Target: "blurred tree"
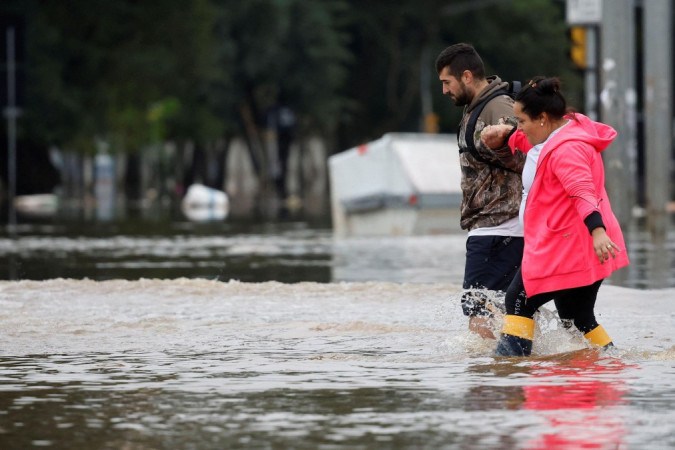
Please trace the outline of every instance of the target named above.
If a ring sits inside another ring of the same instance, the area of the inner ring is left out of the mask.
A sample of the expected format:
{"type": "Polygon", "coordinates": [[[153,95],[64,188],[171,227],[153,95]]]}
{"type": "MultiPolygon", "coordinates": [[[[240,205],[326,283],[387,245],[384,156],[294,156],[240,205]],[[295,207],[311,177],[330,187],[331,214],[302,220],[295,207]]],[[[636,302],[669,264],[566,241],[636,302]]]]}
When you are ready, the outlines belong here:
{"type": "Polygon", "coordinates": [[[350,0],[351,25],[349,29],[356,61],[345,89],[353,107],[345,112],[340,135],[342,149],[376,138],[389,131],[420,131],[423,127],[425,115],[423,100],[430,92],[434,111],[440,115],[440,132],[454,133],[462,112],[443,96],[434,66],[435,58],[444,47],[459,42],[471,42],[482,55],[489,74],[498,74],[504,80],[525,80],[537,74],[554,74],[562,77],[572,94],[578,94],[582,81],[578,73],[572,70],[565,56],[568,44],[565,40],[564,2],[552,0],[429,0],[422,3],[412,0],[395,2],[350,0]]]}
{"type": "Polygon", "coordinates": [[[146,114],[149,107],[168,98],[178,98],[183,106],[174,125],[168,137],[208,138],[219,134],[221,130],[216,119],[202,100],[207,93],[205,87],[216,74],[216,66],[212,62],[212,14],[207,0],[194,0],[178,9],[171,0],[148,2],[91,0],[71,0],[64,2],[42,2],[32,23],[31,99],[33,108],[27,111],[27,119],[48,141],[84,151],[92,151],[92,136],[108,139],[118,151],[137,151],[151,140],[146,114]]]}
{"type": "Polygon", "coordinates": [[[256,167],[263,174],[268,172],[266,155],[264,149],[265,118],[269,110],[283,102],[286,106],[299,113],[300,134],[325,133],[329,135],[335,130],[346,99],[340,96],[339,90],[347,76],[346,64],[350,58],[346,45],[348,37],[343,30],[342,18],[347,8],[343,1],[308,2],[300,0],[254,0],[246,1],[230,0],[220,3],[219,26],[221,64],[229,74],[230,84],[217,84],[222,96],[221,110],[242,127],[229,130],[233,133],[244,132],[248,140],[256,167]]]}
{"type": "Polygon", "coordinates": [[[128,154],[126,181],[127,193],[134,197],[141,196],[141,151],[147,146],[154,148],[168,139],[203,142],[221,135],[224,128],[208,101],[209,87],[213,80],[224,78],[215,62],[214,13],[208,0],[194,0],[179,8],[170,0],[158,0],[151,3],[122,0],[116,2],[69,0],[65,2],[30,2],[23,5],[29,26],[28,51],[30,56],[27,67],[29,83],[23,128],[46,145],[55,145],[67,151],[92,154],[97,150],[96,141],[104,141],[112,153],[128,154]],[[172,105],[172,114],[158,118],[148,112],[158,105],[172,105]]]}
{"type": "MultiPolygon", "coordinates": [[[[433,55],[434,59],[445,46],[460,42],[469,42],[475,46],[485,61],[487,74],[497,74],[504,80],[528,80],[536,75],[558,76],[562,79],[568,99],[580,109],[584,104],[582,94],[583,78],[570,64],[566,56],[569,43],[565,41],[566,27],[563,1],[551,0],[501,0],[470,2],[461,0],[453,2],[440,9],[439,45],[433,55]]],[[[441,114],[441,132],[455,132],[461,115],[461,109],[454,106],[447,98],[443,98],[437,77],[433,77],[434,109],[441,114]]]]}
{"type": "Polygon", "coordinates": [[[340,136],[342,148],[369,140],[391,131],[419,131],[420,122],[420,88],[423,64],[428,64],[429,48],[435,44],[440,23],[438,15],[441,8],[448,1],[430,0],[423,3],[412,1],[389,2],[380,0],[367,2],[350,0],[349,33],[352,38],[350,49],[355,55],[344,94],[351,99],[349,108],[343,111],[340,136]]]}
{"type": "MultiPolygon", "coordinates": [[[[321,133],[332,151],[339,151],[391,131],[419,131],[431,111],[438,113],[440,132],[453,132],[462,112],[443,97],[434,66],[435,56],[446,46],[459,41],[473,42],[485,59],[489,71],[507,79],[524,80],[536,74],[561,75],[569,93],[581,93],[581,77],[569,66],[562,0],[404,0],[396,1],[325,0],[313,2],[298,0],[194,0],[177,5],[171,0],[140,2],[133,0],[68,0],[53,2],[33,0],[2,0],[0,13],[19,12],[26,17],[26,100],[19,130],[45,147],[52,144],[81,153],[94,153],[96,140],[109,142],[111,151],[131,154],[130,166],[138,165],[144,149],[172,140],[179,149],[192,147],[196,158],[214,148],[227,148],[213,143],[240,135],[246,136],[260,176],[269,176],[265,117],[282,102],[297,116],[297,137],[321,133]]],[[[187,152],[178,154],[177,168],[192,164],[187,152]]],[[[218,167],[223,167],[224,150],[217,152],[218,167]]],[[[212,183],[222,187],[222,172],[212,183]]],[[[199,177],[194,173],[186,183],[199,177]]]]}

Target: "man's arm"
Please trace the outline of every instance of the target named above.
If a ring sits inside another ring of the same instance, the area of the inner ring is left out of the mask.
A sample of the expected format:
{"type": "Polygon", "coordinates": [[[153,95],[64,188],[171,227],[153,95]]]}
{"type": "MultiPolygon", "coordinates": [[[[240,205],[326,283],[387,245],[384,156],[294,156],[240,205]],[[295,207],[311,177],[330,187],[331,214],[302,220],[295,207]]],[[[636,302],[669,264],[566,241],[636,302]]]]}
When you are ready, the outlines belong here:
{"type": "Polygon", "coordinates": [[[505,142],[508,145],[512,153],[519,151],[526,154],[532,147],[524,133],[511,125],[503,124],[484,127],[481,133],[481,140],[483,144],[492,149],[498,149],[504,146],[505,142]]]}
{"type": "Polygon", "coordinates": [[[525,162],[525,155],[520,152],[512,152],[506,140],[502,140],[501,143],[494,142],[491,146],[486,145],[481,137],[482,130],[489,126],[502,125],[510,126],[509,130],[517,126],[517,122],[513,114],[513,102],[508,96],[501,96],[490,101],[483,111],[479,120],[481,132],[477,133],[475,145],[477,150],[484,158],[493,162],[509,170],[521,173],[525,162]]]}
{"type": "MultiPolygon", "coordinates": [[[[505,144],[508,145],[509,137],[517,130],[512,125],[504,124],[500,124],[496,125],[487,125],[481,132],[481,140],[484,145],[491,149],[498,149],[504,147],[505,144]]],[[[512,152],[513,148],[511,148],[512,152]]]]}

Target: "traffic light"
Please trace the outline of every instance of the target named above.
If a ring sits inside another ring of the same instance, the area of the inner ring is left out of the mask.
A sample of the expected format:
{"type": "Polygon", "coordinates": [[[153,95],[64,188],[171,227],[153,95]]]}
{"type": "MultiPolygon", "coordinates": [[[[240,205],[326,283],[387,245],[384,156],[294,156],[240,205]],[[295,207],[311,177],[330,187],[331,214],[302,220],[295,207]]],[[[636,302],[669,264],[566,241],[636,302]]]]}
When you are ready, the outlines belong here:
{"type": "Polygon", "coordinates": [[[570,41],[569,57],[575,66],[580,69],[587,69],[586,48],[586,28],[579,26],[574,26],[569,29],[568,34],[570,41]]]}

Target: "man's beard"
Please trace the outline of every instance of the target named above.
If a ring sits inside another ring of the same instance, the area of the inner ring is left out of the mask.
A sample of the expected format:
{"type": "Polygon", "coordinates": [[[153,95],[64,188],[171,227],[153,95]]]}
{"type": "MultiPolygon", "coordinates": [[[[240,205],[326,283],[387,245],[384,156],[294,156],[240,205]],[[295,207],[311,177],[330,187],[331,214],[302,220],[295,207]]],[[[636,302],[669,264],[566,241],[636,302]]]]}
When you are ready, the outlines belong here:
{"type": "Polygon", "coordinates": [[[461,92],[455,97],[450,97],[453,99],[455,106],[464,106],[470,104],[472,98],[469,94],[467,89],[466,88],[466,87],[462,82],[461,87],[461,92]]]}

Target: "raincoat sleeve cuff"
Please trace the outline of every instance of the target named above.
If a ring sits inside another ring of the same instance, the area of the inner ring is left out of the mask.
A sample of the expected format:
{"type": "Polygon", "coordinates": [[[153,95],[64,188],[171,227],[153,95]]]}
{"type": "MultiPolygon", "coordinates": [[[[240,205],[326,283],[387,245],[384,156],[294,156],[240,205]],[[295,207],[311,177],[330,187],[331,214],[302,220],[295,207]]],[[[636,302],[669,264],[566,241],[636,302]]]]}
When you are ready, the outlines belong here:
{"type": "Polygon", "coordinates": [[[522,131],[517,129],[515,126],[510,133],[507,139],[508,145],[513,153],[519,151],[523,153],[527,153],[532,147],[532,146],[527,139],[526,135],[522,131]]]}
{"type": "Polygon", "coordinates": [[[584,222],[590,234],[596,228],[601,227],[606,229],[601,215],[599,211],[594,211],[585,218],[584,222]]]}

